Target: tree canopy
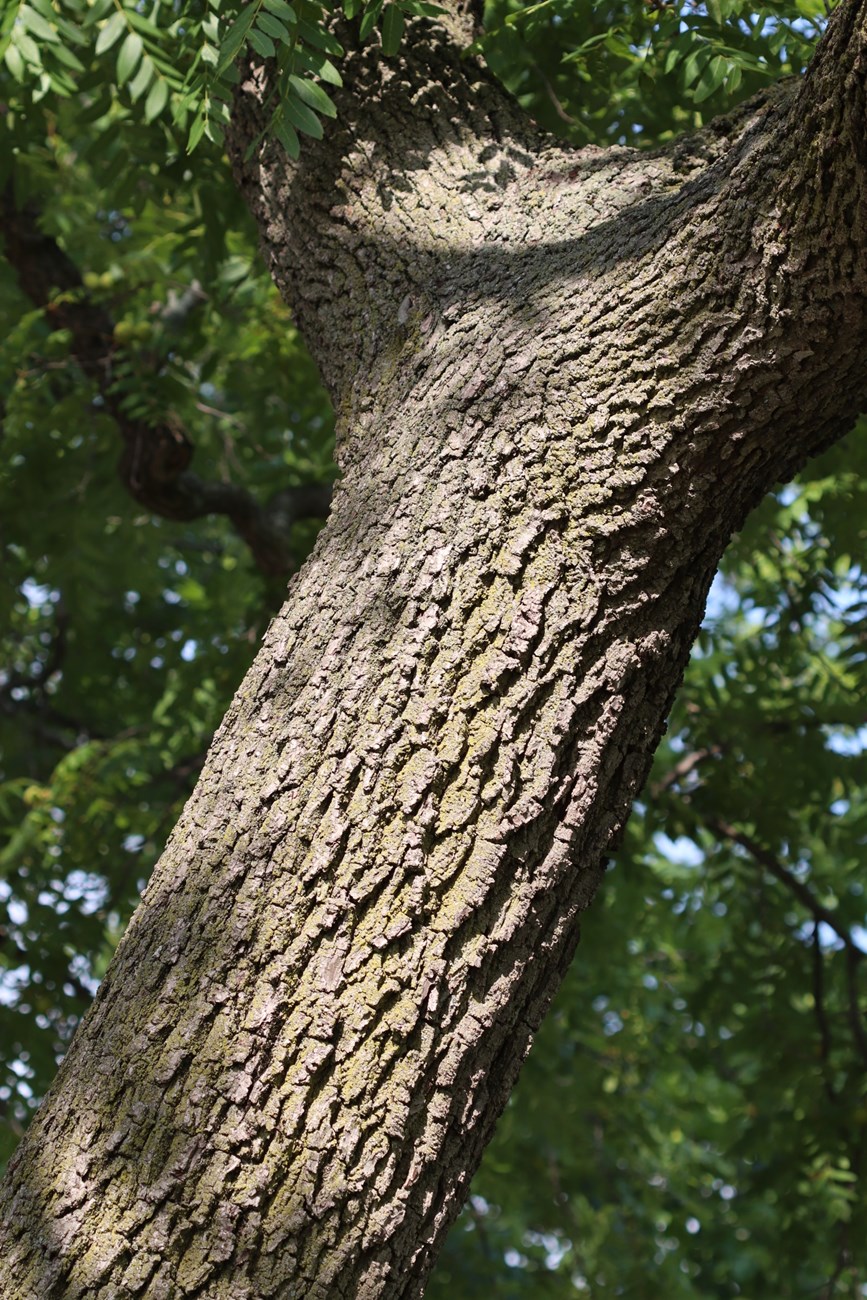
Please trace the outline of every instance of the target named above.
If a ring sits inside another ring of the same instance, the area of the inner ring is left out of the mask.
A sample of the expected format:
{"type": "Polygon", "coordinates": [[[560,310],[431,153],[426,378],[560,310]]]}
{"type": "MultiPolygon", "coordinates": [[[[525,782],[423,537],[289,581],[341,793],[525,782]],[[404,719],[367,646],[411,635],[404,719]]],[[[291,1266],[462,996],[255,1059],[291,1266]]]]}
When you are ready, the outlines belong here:
{"type": "MultiPolygon", "coordinates": [[[[92,995],[253,650],[327,510],[333,418],[312,364],[255,251],[255,235],[222,153],[222,127],[245,42],[280,69],[271,130],[290,153],[328,129],[343,40],[372,39],[396,50],[404,22],[430,5],[345,3],[342,18],[312,0],[168,5],[35,0],[5,5],[0,31],[0,190],[3,441],[0,495],[4,553],[0,655],[0,1143],[10,1154],[92,995]]],[[[427,1293],[433,1297],[486,1295],[861,1296],[864,1284],[867,1023],[863,1011],[867,586],[861,561],[867,512],[867,427],[862,427],[763,504],[728,551],[670,727],[566,982],[542,1031],[427,1293]]],[[[479,52],[535,120],[578,144],[627,144],[650,149],[804,68],[827,17],[822,3],[596,3],[490,4],[479,52]]]]}

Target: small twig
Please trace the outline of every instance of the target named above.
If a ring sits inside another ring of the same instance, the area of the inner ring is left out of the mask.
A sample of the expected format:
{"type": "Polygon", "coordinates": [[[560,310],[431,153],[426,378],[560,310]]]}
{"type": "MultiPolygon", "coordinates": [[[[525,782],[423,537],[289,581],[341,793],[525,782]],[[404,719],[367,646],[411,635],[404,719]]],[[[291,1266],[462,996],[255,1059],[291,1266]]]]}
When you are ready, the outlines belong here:
{"type": "Polygon", "coordinates": [[[737,828],[721,819],[714,819],[707,823],[709,828],[722,838],[728,839],[746,849],[756,861],[789,890],[811,914],[815,920],[824,922],[840,939],[855,961],[859,961],[867,955],[854,941],[848,931],[828,908],[824,907],[813,895],[809,887],[795,877],[775,856],[737,828]]]}
{"type": "Polygon", "coordinates": [[[847,949],[847,981],[849,1022],[856,1045],[863,1062],[867,1065],[867,1036],[865,1032],[860,1007],[858,984],[858,960],[856,954],[859,950],[847,949]]]}
{"type": "Polygon", "coordinates": [[[230,413],[226,412],[199,401],[195,403],[195,409],[201,413],[213,416],[221,420],[232,424],[236,427],[243,430],[244,426],[244,422],[238,417],[230,413]]]}
{"type": "Polygon", "coordinates": [[[194,279],[191,284],[179,293],[173,288],[169,289],[166,304],[155,303],[152,309],[169,328],[178,329],[183,325],[191,312],[207,301],[207,295],[198,280],[194,279]]]}
{"type": "Polygon", "coordinates": [[[539,77],[558,117],[569,126],[576,124],[577,119],[569,114],[558,97],[549,79],[535,60],[531,60],[531,65],[539,77]]]}
{"type": "Polygon", "coordinates": [[[474,1223],[480,1244],[483,1256],[489,1261],[493,1260],[494,1255],[489,1238],[486,1225],[482,1216],[474,1204],[471,1197],[468,1202],[468,1207],[470,1215],[474,1223]]]}
{"type": "Polygon", "coordinates": [[[830,1101],[837,1102],[837,1096],[829,1075],[830,1059],[832,1040],[824,1003],[824,973],[823,958],[819,934],[819,922],[815,920],[813,931],[813,992],[815,1009],[820,1038],[820,1054],[824,1087],[830,1101]]]}
{"type": "Polygon", "coordinates": [[[8,1100],[0,1098],[0,1120],[6,1123],[17,1139],[23,1137],[25,1127],[15,1115],[11,1113],[10,1104],[8,1100]]]}
{"type": "Polygon", "coordinates": [[[833,913],[818,902],[807,885],[800,881],[772,854],[743,833],[723,820],[715,820],[708,823],[710,829],[722,837],[729,839],[745,848],[755,860],[796,897],[814,918],[814,945],[819,922],[826,924],[842,942],[846,953],[849,1021],[856,1048],[861,1059],[867,1064],[867,1041],[860,1008],[857,984],[858,965],[867,953],[856,944],[848,930],[839,922],[833,913]]]}
{"type": "Polygon", "coordinates": [[[42,701],[29,697],[17,700],[11,693],[22,682],[10,681],[0,692],[0,711],[10,717],[28,713],[34,720],[32,725],[35,732],[42,735],[46,742],[69,751],[76,747],[82,737],[89,739],[105,739],[104,733],[95,730],[46,703],[43,695],[42,701]],[[76,739],[70,742],[62,736],[61,731],[53,731],[46,723],[73,733],[76,739]]]}
{"type": "Polygon", "coordinates": [[[841,1228],[840,1238],[841,1242],[837,1255],[833,1272],[822,1288],[820,1300],[832,1300],[837,1290],[837,1285],[843,1273],[849,1262],[848,1237],[848,1225],[844,1224],[841,1228]]]}
{"type": "Polygon", "coordinates": [[[719,756],[723,751],[721,745],[712,745],[692,752],[685,756],[663,777],[648,788],[652,798],[657,798],[688,775],[703,762],[710,758],[719,756]]]}

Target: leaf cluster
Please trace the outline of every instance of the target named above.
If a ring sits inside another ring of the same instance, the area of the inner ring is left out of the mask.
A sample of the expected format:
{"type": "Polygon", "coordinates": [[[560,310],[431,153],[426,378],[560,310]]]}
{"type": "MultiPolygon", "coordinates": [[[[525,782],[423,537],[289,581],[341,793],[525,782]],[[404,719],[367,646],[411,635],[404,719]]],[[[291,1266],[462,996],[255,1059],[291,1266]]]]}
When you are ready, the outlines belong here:
{"type": "Polygon", "coordinates": [[[15,0],[6,7],[0,27],[0,54],[14,83],[10,109],[21,114],[50,95],[64,97],[94,94],[93,120],[104,115],[106,89],[120,110],[147,124],[164,118],[166,134],[175,149],[182,141],[186,152],[191,154],[204,139],[220,145],[239,75],[238,62],[245,56],[264,62],[269,74],[269,136],[279,139],[291,157],[299,156],[299,132],[321,139],[324,119],[334,118],[337,110],[325,86],[341,87],[337,63],[345,51],[332,31],[338,16],[357,20],[362,41],[378,29],[385,54],[397,53],[406,16],[432,15],[438,7],[422,0],[344,0],[339,6],[324,0],[253,0],[242,7],[230,0],[153,0],[147,5],[134,0],[15,0]]]}
{"type": "Polygon", "coordinates": [[[776,0],[759,6],[743,0],[710,0],[706,3],[630,0],[548,0],[524,5],[520,0],[489,0],[485,10],[486,32],[478,47],[494,71],[541,125],[578,143],[658,145],[687,129],[695,129],[781,77],[802,73],[825,24],[828,12],[822,0],[776,0]]]}

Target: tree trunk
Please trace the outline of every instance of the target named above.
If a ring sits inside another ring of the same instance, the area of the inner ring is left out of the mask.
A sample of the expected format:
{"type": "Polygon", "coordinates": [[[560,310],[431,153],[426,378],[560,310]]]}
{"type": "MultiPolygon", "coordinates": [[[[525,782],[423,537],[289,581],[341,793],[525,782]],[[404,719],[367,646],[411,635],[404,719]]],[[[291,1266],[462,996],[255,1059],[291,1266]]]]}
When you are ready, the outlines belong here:
{"type": "Polygon", "coordinates": [[[483,72],[458,54],[470,20],[456,9],[438,25],[414,23],[403,57],[387,63],[373,49],[350,56],[338,122],[293,165],[273,144],[243,161],[262,124],[263,73],[248,72],[235,109],[231,148],[273,271],[309,340],[337,406],[342,477],[329,523],[230,708],[204,769],[91,1010],[13,1163],[5,1187],[0,1286],[4,1300],[79,1300],[83,1297],[331,1300],[417,1297],[578,938],[578,926],[664,726],[723,546],[762,493],[847,429],[867,395],[864,4],[844,0],[804,84],[780,87],[699,135],[659,153],[567,148],[538,134],[483,72]]]}

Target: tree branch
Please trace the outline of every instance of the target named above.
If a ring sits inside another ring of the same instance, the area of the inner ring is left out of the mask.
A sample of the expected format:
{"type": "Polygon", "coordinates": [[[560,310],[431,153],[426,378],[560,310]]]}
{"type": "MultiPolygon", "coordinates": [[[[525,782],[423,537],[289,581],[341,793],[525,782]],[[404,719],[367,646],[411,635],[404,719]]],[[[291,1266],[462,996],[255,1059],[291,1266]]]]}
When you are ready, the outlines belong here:
{"type": "Polygon", "coordinates": [[[812,977],[814,1005],[820,1040],[820,1055],[824,1088],[830,1102],[836,1103],[838,1099],[829,1072],[832,1039],[825,1008],[824,993],[824,961],[820,940],[819,921],[815,920],[813,929],[812,950],[813,954],[812,977]]]}
{"type": "Polygon", "coordinates": [[[867,955],[854,941],[846,927],[842,925],[833,912],[820,903],[806,884],[799,880],[770,852],[750,837],[722,818],[712,818],[705,824],[722,839],[727,839],[741,846],[764,868],[793,894],[816,920],[824,923],[836,934],[852,957],[857,963],[867,955]]]}
{"type": "Polygon", "coordinates": [[[693,772],[698,766],[709,758],[716,757],[723,752],[722,746],[716,744],[701,748],[686,755],[677,763],[658,781],[650,785],[649,792],[652,798],[657,798],[693,772]]]}
{"type": "MultiPolygon", "coordinates": [[[[125,445],[117,469],[129,494],[152,513],[171,520],[188,521],[210,515],[223,515],[249,548],[256,566],[267,576],[287,575],[294,567],[288,530],[296,519],[327,516],[331,489],[323,484],[283,490],[263,506],[244,486],[203,480],[189,469],[195,448],[178,420],[169,414],[156,426],[128,416],[114,388],[113,375],[121,351],[114,339],[114,324],[108,312],[87,294],[77,267],[53,238],[39,228],[39,211],[32,205],[18,206],[11,181],[0,195],[0,225],[6,256],[15,270],[21,288],[37,307],[42,307],[54,327],[70,330],[75,358],[84,374],[95,384],[106,411],[115,421],[125,445]]],[[[179,320],[202,298],[194,285],[170,309],[179,320]]]]}
{"type": "MultiPolygon", "coordinates": [[[[818,901],[808,886],[787,869],[780,860],[753,839],[722,818],[710,818],[705,821],[706,827],[719,837],[736,843],[748,851],[755,861],[792,893],[813,918],[813,993],[820,1038],[825,1088],[830,1100],[836,1100],[836,1093],[825,1071],[830,1058],[831,1036],[824,1008],[824,990],[819,925],[826,924],[842,942],[846,956],[849,1022],[856,1048],[863,1061],[867,1064],[867,1037],[862,1020],[857,982],[859,964],[867,955],[856,943],[847,929],[837,919],[833,912],[818,901]]],[[[720,751],[721,747],[715,746],[690,753],[650,790],[654,797],[668,789],[679,779],[695,769],[702,760],[720,751]]]]}
{"type": "Polygon", "coordinates": [[[862,954],[860,949],[854,948],[847,948],[846,956],[847,962],[847,978],[849,1021],[855,1043],[862,1060],[867,1066],[867,1040],[861,1015],[858,985],[858,959],[862,954]]]}
{"type": "Polygon", "coordinates": [[[47,744],[68,752],[79,744],[82,738],[99,739],[103,736],[52,705],[45,688],[51,677],[62,669],[66,653],[69,615],[61,599],[55,607],[55,632],[45,657],[30,675],[12,669],[0,672],[0,713],[10,717],[19,718],[23,715],[29,715],[29,725],[33,734],[47,744]]]}

